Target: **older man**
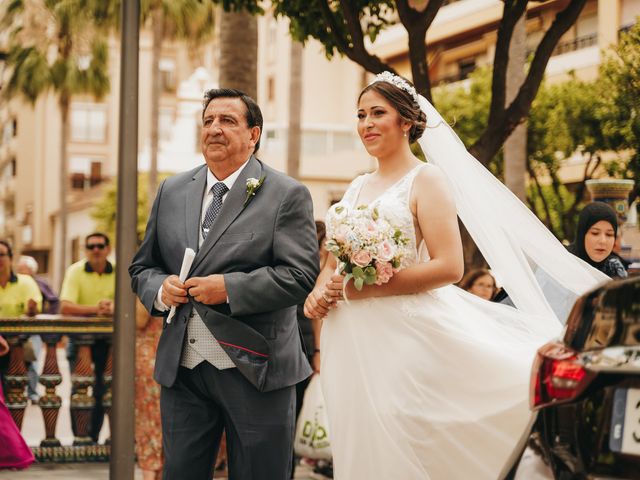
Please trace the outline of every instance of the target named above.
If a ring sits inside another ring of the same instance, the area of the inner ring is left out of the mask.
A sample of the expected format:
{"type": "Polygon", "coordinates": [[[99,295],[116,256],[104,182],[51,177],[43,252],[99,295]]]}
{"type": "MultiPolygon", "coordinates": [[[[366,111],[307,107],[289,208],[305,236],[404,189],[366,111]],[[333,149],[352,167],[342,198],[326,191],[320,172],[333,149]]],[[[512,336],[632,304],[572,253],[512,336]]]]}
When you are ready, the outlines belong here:
{"type": "Polygon", "coordinates": [[[284,480],[290,477],[295,408],[295,384],[312,373],[302,349],[295,311],[312,287],[318,272],[318,252],[310,193],[303,185],[261,163],[253,154],[258,150],[262,126],[262,113],[253,99],[234,89],[214,89],[205,93],[201,146],[206,165],[166,180],[158,190],[143,242],[130,267],[133,286],[145,307],[154,315],[166,314],[171,306],[178,307],[175,317],[165,325],[156,356],[155,379],[162,385],[161,406],[165,460],[164,480],[210,480],[223,428],[227,435],[229,478],[241,480],[284,480]],[[186,282],[179,279],[181,260],[187,247],[197,251],[186,282]]]}

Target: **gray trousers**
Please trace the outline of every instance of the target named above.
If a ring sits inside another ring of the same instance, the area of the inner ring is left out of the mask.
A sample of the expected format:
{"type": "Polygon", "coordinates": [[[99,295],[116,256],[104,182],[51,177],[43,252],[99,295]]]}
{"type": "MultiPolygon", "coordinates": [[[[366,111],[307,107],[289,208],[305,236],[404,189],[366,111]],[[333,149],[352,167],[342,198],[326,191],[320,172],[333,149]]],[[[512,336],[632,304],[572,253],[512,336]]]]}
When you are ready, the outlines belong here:
{"type": "Polygon", "coordinates": [[[229,480],[285,480],[291,478],[292,460],[291,455],[295,423],[295,386],[264,393],[258,391],[236,369],[218,370],[206,361],[191,370],[180,366],[176,382],[172,387],[161,387],[161,411],[165,462],[163,472],[163,480],[210,480],[213,476],[214,465],[223,428],[227,436],[229,480]]]}

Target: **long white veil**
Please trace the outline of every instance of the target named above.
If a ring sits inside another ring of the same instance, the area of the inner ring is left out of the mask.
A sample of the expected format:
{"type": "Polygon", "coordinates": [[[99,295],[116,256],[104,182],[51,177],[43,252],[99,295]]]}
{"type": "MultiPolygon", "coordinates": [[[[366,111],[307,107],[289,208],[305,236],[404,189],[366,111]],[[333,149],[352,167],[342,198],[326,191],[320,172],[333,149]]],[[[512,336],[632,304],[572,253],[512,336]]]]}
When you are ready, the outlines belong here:
{"type": "Polygon", "coordinates": [[[609,278],[599,271],[568,252],[564,247],[540,221],[517,197],[468,152],[460,139],[428,100],[419,94],[418,101],[427,118],[427,127],[419,142],[429,162],[439,167],[447,176],[452,186],[458,215],[493,271],[503,285],[517,309],[535,316],[539,322],[550,322],[549,325],[537,325],[542,328],[558,326],[558,321],[564,324],[568,310],[576,298],[609,278]]]}

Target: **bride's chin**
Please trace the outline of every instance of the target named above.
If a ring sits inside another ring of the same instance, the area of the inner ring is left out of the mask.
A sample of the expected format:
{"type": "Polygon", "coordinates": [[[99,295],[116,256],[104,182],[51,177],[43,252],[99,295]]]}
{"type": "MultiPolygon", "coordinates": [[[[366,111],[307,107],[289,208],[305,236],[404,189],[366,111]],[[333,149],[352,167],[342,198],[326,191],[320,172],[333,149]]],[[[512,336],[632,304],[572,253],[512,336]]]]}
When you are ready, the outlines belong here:
{"type": "Polygon", "coordinates": [[[367,146],[365,143],[364,145],[365,149],[370,156],[375,157],[377,158],[379,153],[379,148],[371,147],[373,146],[367,146]]]}

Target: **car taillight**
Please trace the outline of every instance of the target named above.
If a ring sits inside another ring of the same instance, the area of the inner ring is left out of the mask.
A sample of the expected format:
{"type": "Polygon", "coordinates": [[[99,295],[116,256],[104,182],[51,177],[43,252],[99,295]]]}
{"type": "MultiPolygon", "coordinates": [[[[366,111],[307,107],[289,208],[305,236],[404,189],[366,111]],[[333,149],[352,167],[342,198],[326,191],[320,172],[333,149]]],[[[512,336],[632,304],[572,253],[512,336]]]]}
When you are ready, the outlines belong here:
{"type": "Polygon", "coordinates": [[[568,401],[577,397],[593,379],[594,374],[585,369],[575,353],[562,344],[553,342],[545,345],[538,350],[536,360],[533,367],[531,382],[531,397],[530,401],[532,409],[537,409],[552,403],[568,401]]]}

